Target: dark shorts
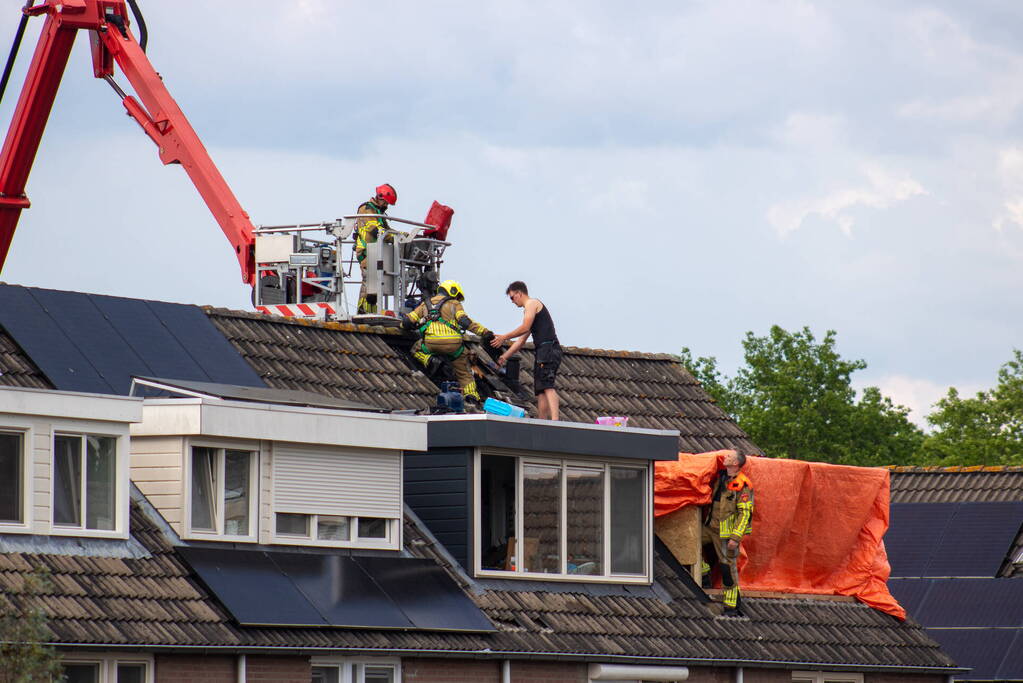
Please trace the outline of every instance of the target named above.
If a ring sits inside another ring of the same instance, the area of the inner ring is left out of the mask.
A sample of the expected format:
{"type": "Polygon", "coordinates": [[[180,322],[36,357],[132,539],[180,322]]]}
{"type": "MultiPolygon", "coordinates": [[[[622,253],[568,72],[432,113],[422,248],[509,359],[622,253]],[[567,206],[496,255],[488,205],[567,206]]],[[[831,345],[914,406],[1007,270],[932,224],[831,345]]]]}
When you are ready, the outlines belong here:
{"type": "Polygon", "coordinates": [[[533,372],[534,384],[534,394],[539,394],[548,389],[554,389],[556,377],[562,358],[562,349],[558,343],[544,343],[535,348],[535,360],[533,372]]]}

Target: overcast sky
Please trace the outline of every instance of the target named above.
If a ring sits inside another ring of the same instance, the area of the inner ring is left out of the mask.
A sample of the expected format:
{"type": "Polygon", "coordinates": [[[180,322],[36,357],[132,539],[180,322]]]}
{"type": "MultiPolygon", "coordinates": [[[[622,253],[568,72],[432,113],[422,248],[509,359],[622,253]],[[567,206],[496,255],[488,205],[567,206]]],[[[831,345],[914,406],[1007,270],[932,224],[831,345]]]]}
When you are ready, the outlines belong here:
{"type": "MultiPolygon", "coordinates": [[[[149,56],[256,224],[316,222],[351,212],[381,181],[395,184],[400,198],[392,214],[421,220],[434,198],[456,209],[445,276],[460,280],[468,293],[467,311],[486,325],[507,332],[521,316],[503,294],[507,282],[522,278],[549,307],[566,345],[715,355],[729,374],[740,363],[744,332],[763,334],[772,326],[837,330],[841,355],[868,361],[857,383],[874,384],[921,415],[951,384],[970,391],[994,385],[996,370],[1023,341],[1023,43],[1023,6],[1013,0],[958,2],[547,2],[341,2],[330,0],[223,2],[140,0],[149,28],[149,56]]],[[[9,283],[247,309],[250,301],[230,247],[181,168],[161,166],[152,143],[128,117],[109,86],[92,78],[87,41],[79,37],[27,188],[33,207],[23,214],[2,279],[9,283]]],[[[0,115],[8,121],[43,20],[33,19],[0,115]]],[[[0,36],[13,37],[20,3],[10,2],[0,20],[0,36]]]]}

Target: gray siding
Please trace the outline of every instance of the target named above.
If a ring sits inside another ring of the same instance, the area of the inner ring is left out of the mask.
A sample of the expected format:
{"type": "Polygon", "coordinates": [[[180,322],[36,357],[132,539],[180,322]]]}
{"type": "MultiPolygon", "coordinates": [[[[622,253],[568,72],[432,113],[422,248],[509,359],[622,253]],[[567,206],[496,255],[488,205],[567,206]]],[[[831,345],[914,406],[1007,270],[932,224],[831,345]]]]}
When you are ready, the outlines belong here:
{"type": "Polygon", "coordinates": [[[404,452],[404,497],[405,501],[453,556],[467,569],[472,530],[471,519],[472,506],[470,477],[472,448],[438,448],[424,452],[404,452]]]}

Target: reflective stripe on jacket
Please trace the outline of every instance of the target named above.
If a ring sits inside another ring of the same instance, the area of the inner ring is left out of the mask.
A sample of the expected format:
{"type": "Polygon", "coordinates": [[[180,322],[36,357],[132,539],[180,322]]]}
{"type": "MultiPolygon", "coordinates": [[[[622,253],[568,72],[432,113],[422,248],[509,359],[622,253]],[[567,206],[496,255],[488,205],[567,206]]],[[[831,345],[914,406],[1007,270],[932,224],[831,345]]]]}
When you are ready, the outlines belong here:
{"type": "Polygon", "coordinates": [[[439,319],[431,321],[428,308],[425,302],[420,304],[414,311],[409,314],[409,319],[419,326],[424,339],[438,340],[449,339],[461,339],[463,335],[462,320],[465,319],[466,328],[479,335],[484,334],[488,329],[470,319],[464,311],[461,303],[442,294],[438,294],[431,298],[430,305],[435,306],[440,305],[439,314],[439,319]]]}
{"type": "Polygon", "coordinates": [[[752,517],[754,505],[754,490],[751,481],[741,472],[729,480],[726,473],[721,471],[716,487],[707,525],[713,528],[717,527],[720,538],[730,538],[738,541],[752,532],[752,517]]]}
{"type": "Polygon", "coordinates": [[[365,260],[366,245],[377,241],[380,231],[387,227],[387,221],[381,217],[386,215],[386,207],[382,209],[371,202],[366,202],[358,207],[357,213],[375,216],[373,218],[357,219],[355,252],[359,261],[365,260]]]}

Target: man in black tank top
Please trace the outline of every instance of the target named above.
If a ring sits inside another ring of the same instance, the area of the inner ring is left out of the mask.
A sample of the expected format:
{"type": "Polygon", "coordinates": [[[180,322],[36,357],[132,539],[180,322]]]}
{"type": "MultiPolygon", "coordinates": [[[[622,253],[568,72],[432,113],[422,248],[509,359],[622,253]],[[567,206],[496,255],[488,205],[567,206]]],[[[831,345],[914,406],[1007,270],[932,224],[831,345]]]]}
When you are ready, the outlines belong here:
{"type": "Polygon", "coordinates": [[[501,335],[496,335],[491,343],[492,347],[499,347],[509,339],[515,340],[498,360],[498,365],[502,365],[525,344],[528,338],[532,335],[535,349],[535,360],[533,372],[535,392],[540,419],[559,420],[559,399],[555,386],[556,377],[562,358],[562,351],[549,310],[541,301],[529,297],[527,285],[521,281],[515,281],[508,286],[506,293],[515,305],[525,310],[522,324],[511,332],[501,335]]]}

